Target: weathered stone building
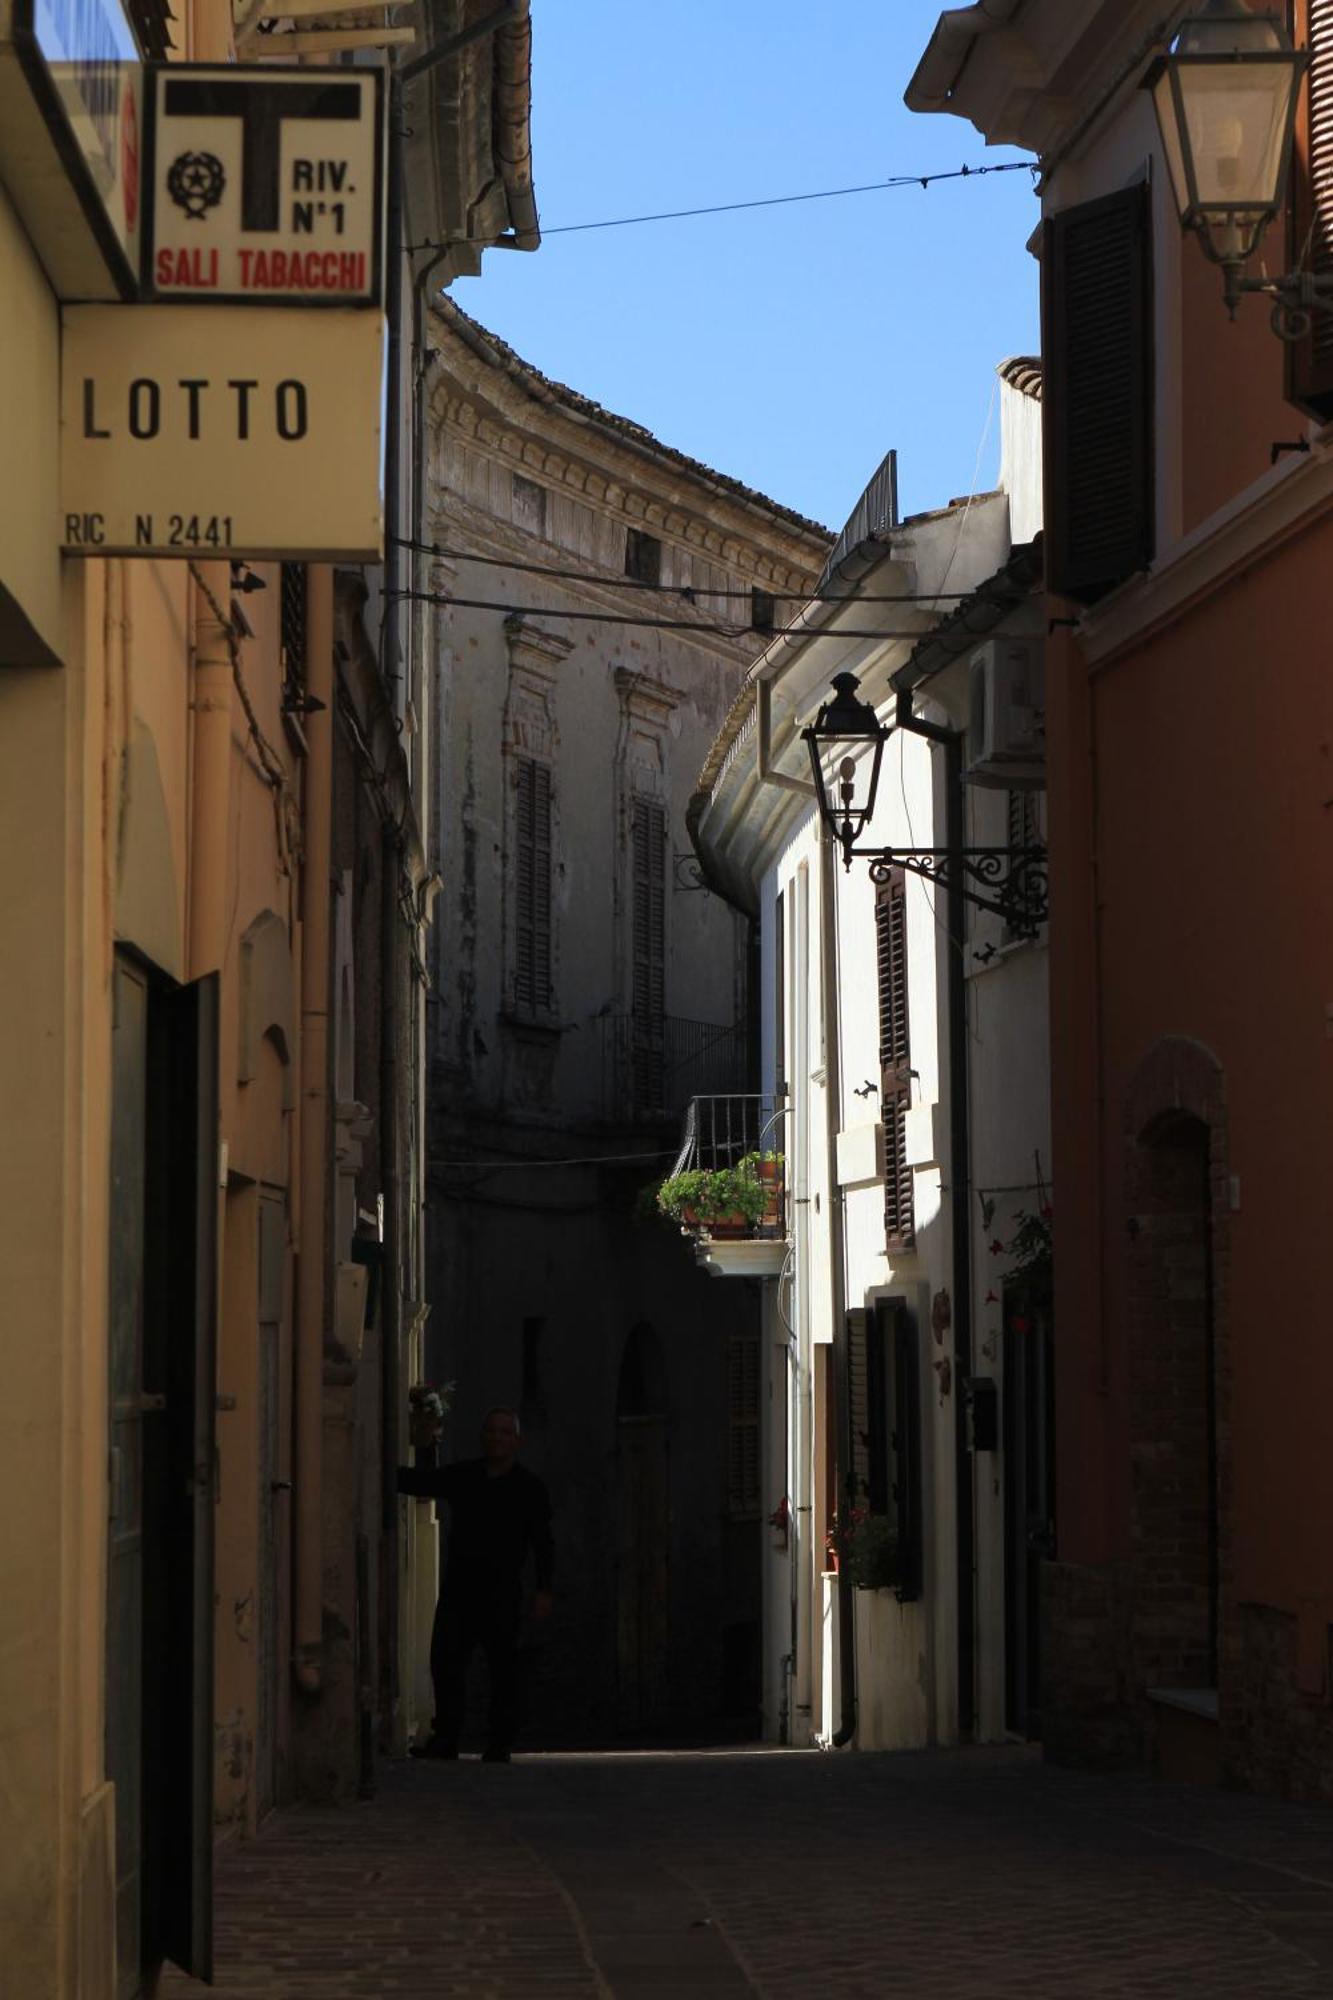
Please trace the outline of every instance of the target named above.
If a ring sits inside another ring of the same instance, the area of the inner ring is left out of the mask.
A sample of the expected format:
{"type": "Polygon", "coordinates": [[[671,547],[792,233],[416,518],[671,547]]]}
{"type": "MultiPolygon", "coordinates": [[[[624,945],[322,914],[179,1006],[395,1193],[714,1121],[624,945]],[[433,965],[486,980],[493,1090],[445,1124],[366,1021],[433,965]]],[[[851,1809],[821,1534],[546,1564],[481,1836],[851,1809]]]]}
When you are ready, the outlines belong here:
{"type": "Polygon", "coordinates": [[[668,1169],[691,1096],[746,1088],[750,977],[747,921],[698,882],[684,812],[705,755],[773,618],[809,590],[828,548],[823,530],[540,375],[446,301],[435,314],[428,536],[437,622],[441,892],[435,909],[434,1014],[429,1026],[428,1247],[434,1364],[458,1385],[450,1448],[466,1455],[485,1407],[503,1401],[521,1408],[529,1463],[551,1483],[558,1534],[557,1606],[532,1694],[530,1741],[713,1726],[758,1717],[760,1525],[782,1496],[759,1491],[757,1449],[758,1316],[748,1288],[716,1286],[692,1266],[640,1192],[668,1169]]]}

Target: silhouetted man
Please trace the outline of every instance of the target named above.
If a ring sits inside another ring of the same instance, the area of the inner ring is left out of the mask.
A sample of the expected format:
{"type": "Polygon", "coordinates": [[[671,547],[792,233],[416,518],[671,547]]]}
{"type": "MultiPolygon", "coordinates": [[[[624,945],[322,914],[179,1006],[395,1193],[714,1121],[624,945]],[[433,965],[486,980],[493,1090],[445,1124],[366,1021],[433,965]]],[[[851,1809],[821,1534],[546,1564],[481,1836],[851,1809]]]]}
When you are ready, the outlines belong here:
{"type": "Polygon", "coordinates": [[[431,1667],[436,1703],[433,1735],[412,1754],[430,1758],[457,1759],[463,1718],[468,1660],[477,1644],[485,1651],[490,1677],[490,1706],[483,1761],[509,1762],[517,1721],[517,1659],[521,1573],[530,1550],[535,1560],[537,1586],[532,1615],[541,1620],[550,1614],[553,1555],[548,1494],[544,1483],[517,1462],[520,1424],[514,1410],[493,1407],[483,1420],[481,1458],[440,1467],[435,1461],[439,1420],[413,1420],[414,1466],[398,1468],[398,1491],[448,1502],[450,1512],[448,1555],[432,1632],[431,1667]]]}

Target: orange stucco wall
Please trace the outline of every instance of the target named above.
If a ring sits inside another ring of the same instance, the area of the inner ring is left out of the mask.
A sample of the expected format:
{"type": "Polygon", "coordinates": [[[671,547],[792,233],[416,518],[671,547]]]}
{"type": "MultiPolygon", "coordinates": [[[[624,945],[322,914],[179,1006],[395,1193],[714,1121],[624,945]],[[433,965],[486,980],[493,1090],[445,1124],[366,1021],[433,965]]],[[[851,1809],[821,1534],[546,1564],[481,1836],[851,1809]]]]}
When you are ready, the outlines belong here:
{"type": "Polygon", "coordinates": [[[1333,997],[1333,686],[1328,669],[1327,579],[1333,558],[1333,514],[1327,514],[1248,573],[1227,582],[1167,629],[1091,673],[1069,645],[1050,673],[1053,889],[1053,1011],[1061,1441],[1060,1556],[1092,1564],[1129,1553],[1129,1485],[1124,1356],[1127,1317],[1124,1104],[1131,1075],[1159,1037],[1191,1036],[1211,1050],[1223,1069],[1230,1172],[1239,1178],[1239,1206],[1223,1219],[1229,1263],[1226,1312],[1234,1379],[1230,1401],[1237,1538],[1233,1551],[1236,1597],[1294,1612],[1318,1602],[1333,1619],[1326,1508],[1333,1443],[1333,1350],[1317,1330],[1328,1317],[1327,1248],[1333,1211],[1333,1054],[1327,1009],[1333,997]]]}

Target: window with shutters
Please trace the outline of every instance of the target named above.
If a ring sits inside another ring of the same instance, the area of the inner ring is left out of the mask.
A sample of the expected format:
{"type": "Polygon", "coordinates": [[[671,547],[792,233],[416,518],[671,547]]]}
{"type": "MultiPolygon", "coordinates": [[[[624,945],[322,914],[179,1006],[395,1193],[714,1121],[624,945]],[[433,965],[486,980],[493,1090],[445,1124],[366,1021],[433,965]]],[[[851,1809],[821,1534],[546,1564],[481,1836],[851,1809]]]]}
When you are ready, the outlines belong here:
{"type": "Polygon", "coordinates": [[[894,868],[876,888],[875,916],[876,922],[882,1119],[884,1130],[885,1245],[890,1254],[907,1252],[914,1246],[914,1194],[912,1170],[907,1160],[907,1116],[911,1100],[911,1072],[906,915],[906,877],[903,870],[894,868]]]}
{"type": "Polygon", "coordinates": [[[728,1344],[728,1513],[735,1520],[756,1518],[760,1510],[761,1474],[760,1381],[760,1335],[748,1332],[732,1334],[728,1344]]]}
{"type": "Polygon", "coordinates": [[[547,1015],[553,1008],[551,896],[552,858],[552,795],[550,766],[531,758],[517,758],[514,763],[515,790],[513,891],[514,903],[513,1004],[517,1014],[547,1015]]]}
{"type": "MultiPolygon", "coordinates": [[[[1309,49],[1311,63],[1296,120],[1292,186],[1290,265],[1323,276],[1333,275],[1333,0],[1294,0],[1293,25],[1296,43],[1309,49]]],[[[1293,345],[1287,357],[1289,397],[1299,406],[1326,421],[1333,416],[1333,314],[1316,313],[1309,339],[1293,345]]]]}
{"type": "Polygon", "coordinates": [[[923,1483],[918,1329],[914,1316],[901,1298],[887,1298],[848,1313],[848,1373],[849,1465],[855,1505],[891,1522],[897,1546],[896,1593],[901,1601],[921,1595],[923,1483]]]}
{"type": "Polygon", "coordinates": [[[666,856],[666,822],[664,806],[658,799],[637,795],[631,800],[631,1053],[632,1085],[636,1110],[660,1110],[664,1097],[666,856]]]}
{"type": "Polygon", "coordinates": [[[1090,603],[1149,564],[1154,552],[1153,366],[1150,190],[1144,183],[1054,215],[1043,228],[1042,266],[1045,531],[1048,586],[1053,592],[1090,603]]]}

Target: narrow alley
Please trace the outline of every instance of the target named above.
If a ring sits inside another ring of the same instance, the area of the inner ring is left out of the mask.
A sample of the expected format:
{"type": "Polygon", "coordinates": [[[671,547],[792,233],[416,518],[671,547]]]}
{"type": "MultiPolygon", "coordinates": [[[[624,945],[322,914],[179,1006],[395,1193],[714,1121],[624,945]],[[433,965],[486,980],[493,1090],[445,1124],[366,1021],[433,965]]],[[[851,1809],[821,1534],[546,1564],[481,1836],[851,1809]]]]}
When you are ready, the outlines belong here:
{"type": "MultiPolygon", "coordinates": [[[[1333,1981],[1333,1819],[1323,1810],[1130,1778],[1089,1777],[1044,1766],[1026,1749],[850,1757],[756,1749],[702,1753],[537,1756],[500,1768],[473,1763],[386,1766],[375,1800],[339,1810],[296,1808],[219,1857],[217,1994],[228,2000],[338,2000],[348,1995],[519,2000],[532,1996],[741,1996],[960,2000],[960,1996],[1242,1996],[1247,2000],[1326,1996],[1333,1981]]],[[[207,1988],[170,1973],[161,2000],[201,2000],[207,1988]]]]}

